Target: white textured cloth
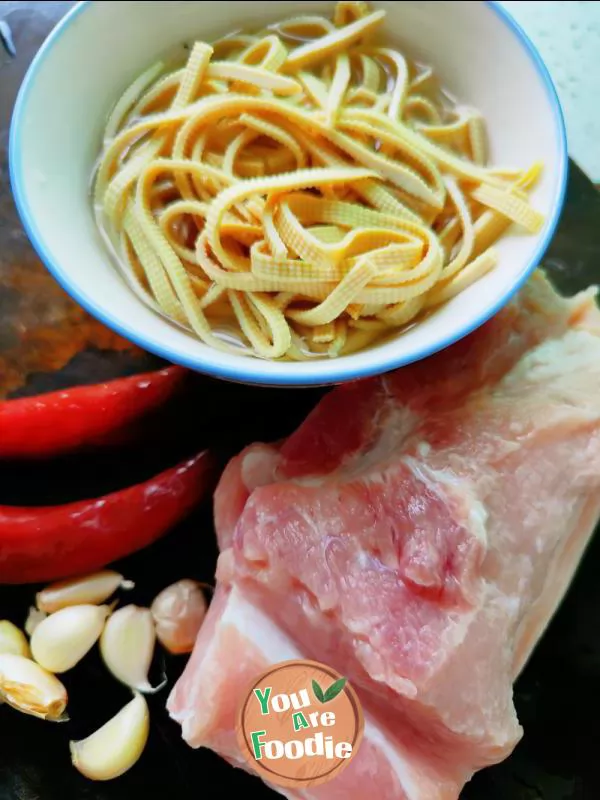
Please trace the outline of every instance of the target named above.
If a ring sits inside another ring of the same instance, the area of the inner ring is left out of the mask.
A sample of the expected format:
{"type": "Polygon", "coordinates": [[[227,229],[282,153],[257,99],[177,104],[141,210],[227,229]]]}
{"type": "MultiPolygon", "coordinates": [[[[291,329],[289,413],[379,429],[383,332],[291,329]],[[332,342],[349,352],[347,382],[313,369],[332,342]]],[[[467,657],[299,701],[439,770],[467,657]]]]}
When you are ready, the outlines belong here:
{"type": "Polygon", "coordinates": [[[502,4],[520,24],[536,46],[547,65],[557,88],[566,118],[570,153],[577,162],[595,182],[600,183],[600,2],[546,0],[535,2],[520,0],[505,0],[502,4]]]}

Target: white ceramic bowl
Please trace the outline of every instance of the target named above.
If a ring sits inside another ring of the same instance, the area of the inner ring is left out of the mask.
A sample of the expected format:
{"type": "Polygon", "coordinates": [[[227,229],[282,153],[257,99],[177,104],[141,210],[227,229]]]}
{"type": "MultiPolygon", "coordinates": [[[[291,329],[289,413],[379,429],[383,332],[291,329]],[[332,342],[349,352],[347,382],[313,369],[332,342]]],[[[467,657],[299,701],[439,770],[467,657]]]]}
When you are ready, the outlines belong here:
{"type": "Polygon", "coordinates": [[[25,77],[15,106],[10,137],[10,166],[13,191],[22,220],[36,250],[62,286],[95,317],[136,344],[168,360],[217,377],[247,383],[284,386],[326,384],[361,378],[415,361],[441,349],[477,328],[502,307],[536,267],[554,232],[563,203],[568,165],[564,124],[555,89],[538,53],[511,17],[495,2],[374,2],[372,6],[387,8],[387,31],[408,54],[435,67],[448,89],[459,99],[481,110],[489,123],[493,161],[497,164],[524,167],[541,158],[545,164],[544,176],[533,196],[534,205],[547,216],[545,226],[538,236],[510,234],[500,244],[501,263],[495,270],[416,326],[385,343],[355,355],[303,363],[282,363],[224,354],[206,346],[143,305],[116,271],[96,229],[90,201],[90,181],[107,114],[126,86],[155,59],[174,46],[194,38],[209,40],[241,28],[257,26],[303,12],[330,13],[334,2],[134,2],[81,2],[62,20],[42,46],[25,77]]]}

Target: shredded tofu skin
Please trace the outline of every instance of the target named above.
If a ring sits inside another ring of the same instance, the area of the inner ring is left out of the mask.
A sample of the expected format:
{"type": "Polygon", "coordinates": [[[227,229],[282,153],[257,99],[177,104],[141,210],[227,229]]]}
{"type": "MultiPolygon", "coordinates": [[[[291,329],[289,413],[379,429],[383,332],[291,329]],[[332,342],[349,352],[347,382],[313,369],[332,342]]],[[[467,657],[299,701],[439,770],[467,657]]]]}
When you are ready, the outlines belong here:
{"type": "Polygon", "coordinates": [[[360,2],[338,2],[332,20],[314,15],[289,19],[255,35],[234,34],[213,43],[195,42],[183,67],[164,62],[153,65],[126,90],[110,115],[94,180],[94,204],[100,226],[118,253],[120,264],[147,304],[209,345],[223,351],[269,359],[299,360],[350,354],[407,325],[471,285],[498,263],[494,243],[515,223],[531,234],[538,232],[545,221],[527,199],[540,174],[541,164],[524,171],[488,167],[485,122],[478,112],[450,104],[431,69],[419,68],[380,39],[385,13],[360,2]]]}

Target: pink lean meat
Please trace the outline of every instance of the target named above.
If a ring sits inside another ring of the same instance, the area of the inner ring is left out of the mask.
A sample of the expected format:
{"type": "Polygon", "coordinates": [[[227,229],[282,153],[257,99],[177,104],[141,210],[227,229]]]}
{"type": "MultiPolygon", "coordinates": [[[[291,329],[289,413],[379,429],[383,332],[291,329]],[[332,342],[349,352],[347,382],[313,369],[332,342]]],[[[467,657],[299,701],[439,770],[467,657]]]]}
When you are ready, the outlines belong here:
{"type": "Polygon", "coordinates": [[[218,589],[186,669],[167,703],[191,747],[211,747],[235,765],[245,767],[234,735],[234,716],[249,682],[269,665],[297,656],[326,662],[347,676],[359,693],[366,714],[365,740],[356,757],[332,783],[287,796],[335,800],[376,797],[386,800],[454,800],[475,771],[506,758],[522,735],[512,701],[512,685],[564,595],[600,514],[600,318],[591,291],[570,300],[559,298],[542,276],[537,274],[514,302],[470,337],[428,360],[383,377],[337,388],[327,395],[299,429],[280,446],[252,445],[229,463],[216,492],[215,515],[221,553],[217,571],[218,589]]]}

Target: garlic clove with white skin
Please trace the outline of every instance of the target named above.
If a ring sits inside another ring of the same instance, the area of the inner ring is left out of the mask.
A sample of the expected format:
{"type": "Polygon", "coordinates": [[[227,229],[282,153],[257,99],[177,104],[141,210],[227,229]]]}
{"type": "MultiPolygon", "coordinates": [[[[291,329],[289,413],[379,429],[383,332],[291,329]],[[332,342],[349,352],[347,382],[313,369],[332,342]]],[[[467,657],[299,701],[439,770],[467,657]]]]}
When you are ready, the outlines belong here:
{"type": "Polygon", "coordinates": [[[207,612],[207,602],[200,583],[189,579],[183,579],[167,587],[159,593],[151,605],[151,609],[155,623],[157,636],[161,644],[172,654],[190,653],[193,649],[198,634],[207,612]]]}
{"type": "Polygon", "coordinates": [[[8,704],[20,711],[47,720],[58,720],[63,716],[67,703],[67,692],[62,683],[52,674],[30,659],[15,654],[0,654],[0,696],[8,704]]]}
{"type": "Polygon", "coordinates": [[[48,613],[53,613],[68,606],[92,604],[97,605],[105,602],[119,588],[128,590],[134,587],[133,582],[125,580],[121,574],[111,570],[105,570],[77,578],[55,582],[36,594],[36,605],[39,610],[48,613]]]}
{"type": "Polygon", "coordinates": [[[107,606],[79,605],[64,608],[46,617],[36,628],[31,638],[30,646],[33,657],[39,664],[50,672],[61,673],[71,669],[88,653],[100,636],[110,610],[107,606]]]}
{"type": "Polygon", "coordinates": [[[165,684],[165,680],[157,687],[153,688],[149,682],[148,676],[155,648],[156,636],[153,617],[149,609],[133,605],[129,605],[116,610],[107,621],[100,639],[100,652],[107,668],[117,680],[137,691],[149,693],[159,691],[165,684]]]}
{"type": "Polygon", "coordinates": [[[0,620],[0,654],[5,653],[23,656],[26,658],[31,658],[31,653],[29,644],[25,635],[18,627],[8,620],[0,620]]]}
{"type": "Polygon", "coordinates": [[[149,733],[149,711],[145,698],[137,692],[133,699],[111,719],[95,732],[83,740],[70,742],[72,763],[78,771],[91,780],[100,781],[110,780],[121,776],[137,762],[145,747],[149,733]]]}
{"type": "Polygon", "coordinates": [[[28,636],[32,636],[36,628],[48,615],[47,613],[41,611],[32,605],[29,609],[28,615],[24,624],[24,629],[28,636]]]}

